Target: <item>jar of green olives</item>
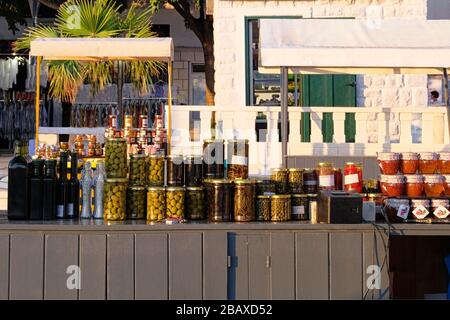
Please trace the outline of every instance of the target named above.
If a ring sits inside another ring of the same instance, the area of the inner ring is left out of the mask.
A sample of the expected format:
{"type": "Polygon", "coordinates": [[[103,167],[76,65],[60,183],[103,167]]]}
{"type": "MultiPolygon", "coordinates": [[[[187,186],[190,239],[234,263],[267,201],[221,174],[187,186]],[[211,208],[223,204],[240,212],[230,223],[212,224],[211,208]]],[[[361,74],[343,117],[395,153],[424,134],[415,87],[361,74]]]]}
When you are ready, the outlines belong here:
{"type": "Polygon", "coordinates": [[[298,168],[290,168],[288,171],[288,183],[289,193],[294,194],[298,194],[303,193],[303,171],[305,170],[298,168]]]}
{"type": "Polygon", "coordinates": [[[128,180],[121,178],[115,178],[113,179],[106,179],[104,186],[104,197],[103,195],[104,203],[104,216],[105,220],[126,220],[126,196],[128,180]]]}
{"type": "Polygon", "coordinates": [[[291,203],[291,219],[294,220],[308,220],[309,217],[308,196],[307,194],[292,194],[291,203]]]}
{"type": "Polygon", "coordinates": [[[149,156],[148,167],[148,184],[152,186],[163,186],[164,184],[164,156],[161,154],[154,154],[149,156]]]}
{"type": "Polygon", "coordinates": [[[239,179],[234,181],[235,186],[234,195],[234,220],[244,222],[251,221],[255,219],[255,210],[254,206],[255,202],[255,192],[254,181],[247,179],[239,179]]]}
{"type": "Polygon", "coordinates": [[[206,219],[205,210],[205,189],[202,187],[186,187],[186,199],[185,204],[186,202],[186,213],[185,218],[189,220],[201,220],[206,219]]]}
{"type": "Polygon", "coordinates": [[[291,217],[291,196],[289,195],[275,195],[271,196],[271,221],[286,221],[290,219],[291,217]]]}
{"type": "Polygon", "coordinates": [[[257,179],[256,182],[256,194],[257,196],[261,195],[265,195],[268,196],[276,194],[276,183],[272,181],[271,181],[269,177],[268,179],[257,179]]]}
{"type": "Polygon", "coordinates": [[[165,218],[166,206],[166,202],[165,187],[152,186],[147,188],[147,221],[161,221],[165,218]]]}
{"type": "Polygon", "coordinates": [[[213,222],[218,222],[231,221],[233,213],[233,184],[230,180],[224,179],[206,179],[204,182],[206,190],[207,209],[208,219],[213,222]]]}
{"type": "Polygon", "coordinates": [[[126,203],[127,207],[127,219],[146,219],[146,200],[147,196],[146,191],[144,186],[129,186],[127,190],[127,199],[126,203]]]}
{"type": "Polygon", "coordinates": [[[126,139],[122,138],[107,138],[105,145],[105,162],[107,178],[127,178],[127,146],[126,139]]]}
{"type": "Polygon", "coordinates": [[[183,186],[184,184],[184,175],[183,156],[181,155],[170,155],[168,156],[167,157],[167,185],[170,186],[183,186]]]}
{"type": "Polygon", "coordinates": [[[184,217],[185,192],[185,190],[183,187],[166,187],[166,218],[173,219],[177,219],[182,220],[184,217]]]}
{"type": "Polygon", "coordinates": [[[288,191],[288,169],[280,168],[274,168],[276,169],[272,169],[271,179],[276,185],[276,193],[279,194],[286,194],[288,191]]]}
{"type": "Polygon", "coordinates": [[[270,221],[271,219],[271,196],[269,195],[258,195],[256,201],[256,221],[270,221]]]}
{"type": "Polygon", "coordinates": [[[147,184],[146,162],[146,158],[145,154],[136,154],[134,155],[130,155],[129,170],[129,184],[132,185],[139,185],[143,186],[147,184]]]}
{"type": "Polygon", "coordinates": [[[225,147],[224,140],[220,139],[205,139],[203,142],[203,177],[206,179],[220,179],[224,178],[224,165],[225,147]]]}

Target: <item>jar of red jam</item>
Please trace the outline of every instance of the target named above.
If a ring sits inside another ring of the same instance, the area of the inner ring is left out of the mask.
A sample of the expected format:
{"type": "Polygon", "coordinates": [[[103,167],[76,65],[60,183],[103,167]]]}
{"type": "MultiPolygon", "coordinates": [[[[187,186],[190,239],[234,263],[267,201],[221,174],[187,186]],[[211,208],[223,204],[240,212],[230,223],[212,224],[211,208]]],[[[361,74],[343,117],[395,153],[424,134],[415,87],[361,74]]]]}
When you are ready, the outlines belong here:
{"type": "Polygon", "coordinates": [[[356,164],[352,162],[348,162],[345,167],[344,170],[344,190],[347,191],[362,193],[363,186],[362,175],[362,169],[358,168],[356,164]]]}
{"type": "Polygon", "coordinates": [[[413,219],[418,220],[422,220],[429,216],[431,208],[430,207],[430,200],[428,199],[411,199],[411,209],[410,218],[413,219]]]}
{"type": "Polygon", "coordinates": [[[408,199],[400,199],[390,198],[392,199],[387,199],[385,200],[385,204],[384,211],[385,211],[389,221],[391,223],[405,222],[406,219],[408,219],[410,210],[409,201],[408,199]]]}
{"type": "Polygon", "coordinates": [[[319,184],[318,190],[336,190],[335,187],[335,174],[333,166],[333,164],[328,162],[322,162],[318,164],[317,168],[317,172],[319,184]]]}
{"type": "Polygon", "coordinates": [[[381,174],[385,174],[392,175],[397,174],[398,171],[400,166],[400,154],[396,153],[389,152],[387,153],[378,153],[378,162],[381,173],[381,174]]]}
{"type": "Polygon", "coordinates": [[[396,197],[401,196],[405,194],[405,177],[402,175],[381,175],[380,181],[380,185],[382,193],[386,196],[391,197],[396,197]]]}
{"type": "Polygon", "coordinates": [[[446,219],[450,214],[450,201],[447,199],[432,199],[431,202],[432,214],[433,214],[432,218],[435,219],[446,219]]]}
{"type": "Polygon", "coordinates": [[[439,172],[442,174],[450,174],[450,152],[442,152],[440,153],[439,154],[439,162],[438,160],[439,166],[439,172]]]}
{"type": "Polygon", "coordinates": [[[406,195],[410,197],[419,197],[423,195],[424,189],[424,178],[422,175],[418,175],[414,174],[415,175],[405,175],[406,183],[406,195]]]}
{"type": "Polygon", "coordinates": [[[438,168],[438,155],[437,153],[429,152],[420,153],[419,169],[420,173],[425,174],[433,174],[437,172],[438,168]]]}
{"type": "Polygon", "coordinates": [[[444,175],[444,181],[445,179],[444,186],[444,195],[449,196],[450,196],[450,175],[444,175]]]}
{"type": "Polygon", "coordinates": [[[417,171],[419,167],[419,154],[417,153],[412,152],[408,152],[406,153],[402,153],[401,155],[401,159],[400,163],[401,171],[404,174],[416,174],[417,171]]]}
{"type": "Polygon", "coordinates": [[[425,193],[427,197],[437,197],[441,196],[444,192],[445,187],[444,184],[445,184],[445,180],[444,176],[438,175],[424,175],[425,180],[424,187],[425,193]]]}

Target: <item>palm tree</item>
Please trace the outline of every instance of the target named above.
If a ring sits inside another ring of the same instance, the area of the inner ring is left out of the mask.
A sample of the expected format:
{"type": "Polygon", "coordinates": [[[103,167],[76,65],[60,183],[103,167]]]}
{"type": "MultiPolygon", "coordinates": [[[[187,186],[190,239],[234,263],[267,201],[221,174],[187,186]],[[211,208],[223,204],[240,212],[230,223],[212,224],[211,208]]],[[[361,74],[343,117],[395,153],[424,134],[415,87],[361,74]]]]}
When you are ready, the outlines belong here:
{"type": "MultiPolygon", "coordinates": [[[[151,31],[151,21],[152,11],[148,9],[144,10],[133,4],[127,11],[120,13],[120,7],[114,0],[68,0],[59,7],[55,21],[52,26],[41,24],[28,28],[25,36],[17,40],[14,44],[15,51],[29,50],[31,40],[38,38],[73,38],[101,38],[118,37],[143,38],[156,37],[155,33],[151,31]],[[71,22],[74,17],[74,10],[76,10],[77,18],[77,24],[75,27],[71,22]]],[[[115,64],[111,61],[85,62],[69,60],[65,61],[48,61],[50,87],[49,85],[49,95],[64,102],[73,102],[81,84],[86,81],[92,84],[94,92],[101,89],[112,82],[112,76],[115,64]]],[[[130,79],[141,93],[145,93],[152,84],[152,77],[157,76],[166,68],[165,64],[155,61],[131,61],[124,63],[125,76],[130,79]]]]}

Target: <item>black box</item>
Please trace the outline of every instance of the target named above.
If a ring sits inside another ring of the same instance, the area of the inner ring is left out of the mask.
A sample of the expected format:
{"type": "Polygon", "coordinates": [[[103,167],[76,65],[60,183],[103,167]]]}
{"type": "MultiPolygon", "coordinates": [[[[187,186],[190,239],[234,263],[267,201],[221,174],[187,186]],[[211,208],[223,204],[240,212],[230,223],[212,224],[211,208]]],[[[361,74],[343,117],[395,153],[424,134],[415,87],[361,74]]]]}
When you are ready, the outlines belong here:
{"type": "Polygon", "coordinates": [[[362,208],[363,200],[361,195],[356,193],[350,193],[342,191],[337,191],[323,190],[319,192],[318,199],[317,223],[342,224],[358,224],[362,223],[362,208]]]}

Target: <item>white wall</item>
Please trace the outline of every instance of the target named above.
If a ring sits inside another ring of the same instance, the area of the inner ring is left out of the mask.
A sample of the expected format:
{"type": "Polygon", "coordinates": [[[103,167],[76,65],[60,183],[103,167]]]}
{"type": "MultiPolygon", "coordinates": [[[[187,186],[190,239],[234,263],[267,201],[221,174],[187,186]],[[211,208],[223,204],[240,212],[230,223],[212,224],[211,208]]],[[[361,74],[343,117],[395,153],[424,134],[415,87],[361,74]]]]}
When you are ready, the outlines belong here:
{"type": "Polygon", "coordinates": [[[428,8],[427,12],[428,19],[450,19],[450,0],[428,0],[428,8]]]}

